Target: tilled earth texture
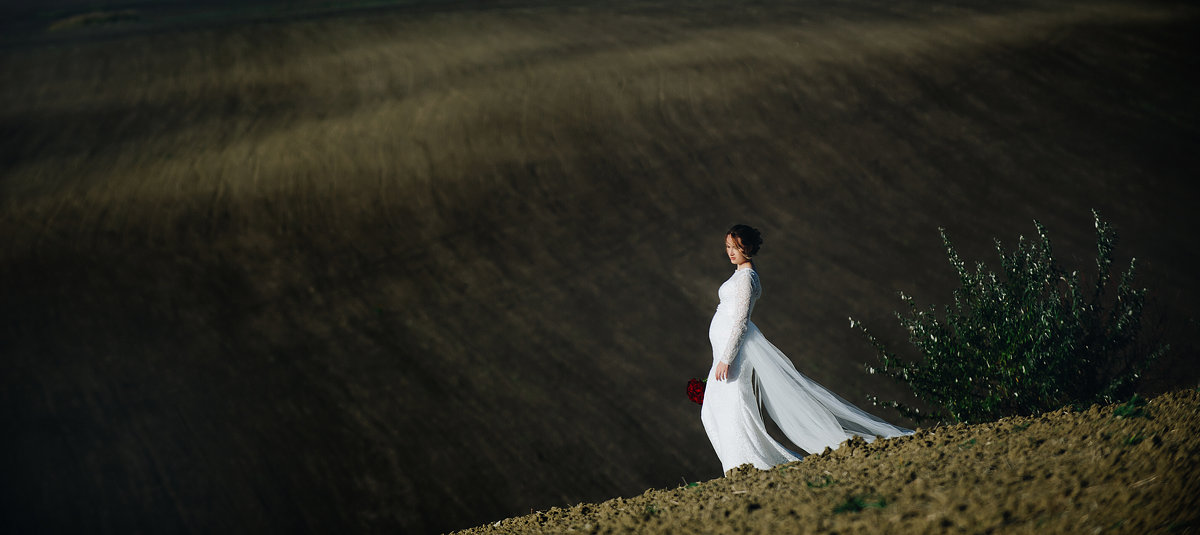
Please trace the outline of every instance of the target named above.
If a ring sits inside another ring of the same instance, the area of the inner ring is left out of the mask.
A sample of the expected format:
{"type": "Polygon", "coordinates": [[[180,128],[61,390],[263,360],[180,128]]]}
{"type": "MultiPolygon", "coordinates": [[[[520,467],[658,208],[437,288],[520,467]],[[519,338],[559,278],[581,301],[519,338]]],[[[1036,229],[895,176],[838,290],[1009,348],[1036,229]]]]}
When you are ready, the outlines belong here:
{"type": "Polygon", "coordinates": [[[1140,407],[1129,403],[1078,411],[1066,408],[1034,417],[1016,417],[979,425],[958,425],[919,429],[914,436],[866,443],[859,439],[845,443],[838,449],[762,472],[746,464],[724,477],[671,489],[649,490],[639,496],[541,511],[480,526],[461,533],[798,533],[1198,533],[1200,474],[1196,464],[1200,450],[1200,392],[1185,390],[1159,396],[1140,407]]]}
{"type": "MultiPolygon", "coordinates": [[[[902,357],[917,358],[894,314],[902,291],[921,307],[946,305],[960,282],[938,234],[942,227],[965,263],[996,266],[995,238],[1008,250],[1043,224],[1062,268],[1096,281],[1094,209],[1119,232],[1112,285],[1136,258],[1135,288],[1147,288],[1147,346],[1157,325],[1172,350],[1142,377],[1146,395],[1193,387],[1200,381],[1200,246],[1200,93],[1196,88],[1200,3],[1193,0],[198,0],[192,1],[0,0],[0,533],[445,533],[528,513],[722,476],[685,385],[713,363],[707,330],[729,269],[723,234],[735,222],[759,227],[766,240],[756,262],[765,292],[753,311],[755,324],[806,376],[886,420],[912,428],[897,413],[869,406],[868,396],[913,403],[902,384],[864,370],[878,356],[847,318],[862,322],[902,357]]],[[[1075,511],[1009,509],[1015,526],[1113,526],[1120,515],[1087,508],[1121,492],[1093,477],[1069,496],[1033,468],[1023,487],[1000,485],[986,512],[932,480],[965,481],[994,464],[986,489],[1017,459],[1042,450],[1061,468],[1079,447],[1051,438],[1031,449],[1039,425],[962,446],[974,430],[937,431],[942,448],[895,442],[857,482],[841,458],[818,457],[774,476],[779,506],[757,490],[760,474],[678,490],[698,508],[685,514],[669,495],[648,497],[601,521],[600,509],[536,529],[662,529],[886,526],[883,519],[912,523],[1000,524],[1007,497],[1047,486],[1075,511]],[[856,493],[877,494],[887,506],[834,515],[831,509],[856,493]],[[981,464],[976,472],[915,455],[918,449],[981,464]],[[809,489],[827,468],[836,484],[809,489]]],[[[1164,446],[1089,433],[1087,461],[1136,483],[1150,476],[1110,461],[1164,446]]],[[[1134,490],[1167,495],[1167,475],[1134,490]]],[[[1169,416],[1095,426],[1156,426],[1169,416]]],[[[1153,504],[1128,504],[1148,518],[1164,518],[1153,504]]]]}

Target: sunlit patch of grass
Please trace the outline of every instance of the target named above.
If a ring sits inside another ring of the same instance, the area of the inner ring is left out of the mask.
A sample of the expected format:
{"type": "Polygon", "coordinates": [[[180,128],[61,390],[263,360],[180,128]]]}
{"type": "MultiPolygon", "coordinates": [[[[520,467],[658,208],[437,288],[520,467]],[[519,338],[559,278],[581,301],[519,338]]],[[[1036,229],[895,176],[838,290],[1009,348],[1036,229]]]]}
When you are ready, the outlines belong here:
{"type": "Polygon", "coordinates": [[[96,11],[67,17],[56,21],[48,26],[47,30],[54,31],[71,29],[88,26],[92,26],[137,20],[141,17],[136,10],[118,10],[116,11],[96,11]]]}

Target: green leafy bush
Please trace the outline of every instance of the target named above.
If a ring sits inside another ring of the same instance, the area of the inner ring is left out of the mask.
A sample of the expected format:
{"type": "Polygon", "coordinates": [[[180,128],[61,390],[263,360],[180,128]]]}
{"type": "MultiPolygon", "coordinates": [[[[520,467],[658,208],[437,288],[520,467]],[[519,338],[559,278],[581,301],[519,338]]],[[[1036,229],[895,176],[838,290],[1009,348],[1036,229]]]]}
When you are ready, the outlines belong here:
{"type": "Polygon", "coordinates": [[[1144,343],[1141,337],[1143,308],[1146,290],[1133,288],[1134,260],[1116,284],[1114,297],[1106,299],[1113,282],[1109,274],[1117,235],[1093,210],[1097,239],[1096,276],[1087,286],[1076,271],[1066,273],[1054,259],[1045,228],[1035,220],[1037,239],[1020,238],[1014,251],[1006,253],[999,240],[995,242],[1000,257],[1001,277],[978,262],[972,272],[960,258],[943,229],[939,229],[950,260],[962,284],[953,293],[953,302],[940,317],[933,306],[921,311],[910,296],[899,294],[908,305],[908,314],[895,313],[921,358],[907,361],[891,352],[858,321],[850,320],[878,350],[881,367],[866,366],[869,373],[882,373],[910,385],[917,398],[938,410],[931,416],[899,403],[870,398],[876,405],[893,407],[917,421],[935,418],[974,423],[1012,415],[1027,415],[1073,405],[1109,403],[1128,398],[1143,369],[1168,350],[1166,346],[1144,343]]]}

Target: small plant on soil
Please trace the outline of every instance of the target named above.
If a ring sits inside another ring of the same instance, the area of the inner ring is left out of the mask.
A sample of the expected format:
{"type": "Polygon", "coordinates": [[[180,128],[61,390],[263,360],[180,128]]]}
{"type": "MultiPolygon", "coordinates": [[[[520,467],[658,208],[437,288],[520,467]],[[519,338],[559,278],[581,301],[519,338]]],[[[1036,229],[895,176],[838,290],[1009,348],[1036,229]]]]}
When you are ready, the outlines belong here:
{"type": "Polygon", "coordinates": [[[1110,275],[1116,232],[1093,210],[1097,247],[1096,271],[1088,285],[1077,271],[1066,272],[1054,259],[1046,229],[1035,220],[1037,239],[1019,238],[1015,249],[1008,253],[996,239],[1001,268],[999,276],[978,261],[972,271],[959,256],[943,228],[939,229],[952,266],[959,276],[961,287],[953,291],[953,302],[938,313],[934,306],[919,310],[912,297],[900,293],[909,310],[907,314],[895,313],[921,358],[907,361],[891,352],[858,321],[850,320],[878,350],[881,367],[866,366],[869,373],[882,373],[910,385],[918,399],[937,409],[932,416],[902,404],[870,398],[876,405],[893,407],[918,422],[933,418],[976,423],[1013,415],[1029,415],[1079,403],[1113,403],[1130,395],[1143,370],[1167,350],[1167,346],[1143,341],[1141,334],[1146,289],[1134,288],[1135,262],[1115,282],[1110,275]]]}
{"type": "Polygon", "coordinates": [[[822,476],[822,478],[818,480],[806,480],[806,486],[810,488],[821,488],[830,486],[836,484],[836,480],[834,480],[828,476],[822,476]]]}
{"type": "Polygon", "coordinates": [[[1113,413],[1114,417],[1123,418],[1134,418],[1138,417],[1149,418],[1144,408],[1146,401],[1135,393],[1129,401],[1115,408],[1113,413]]]}
{"type": "Polygon", "coordinates": [[[887,504],[886,499],[865,495],[855,495],[847,497],[846,501],[836,506],[833,511],[836,514],[850,512],[859,512],[867,508],[884,508],[887,504]]]}
{"type": "Polygon", "coordinates": [[[1143,441],[1145,437],[1139,433],[1140,434],[1134,434],[1128,437],[1124,442],[1125,445],[1131,446],[1136,445],[1143,441]]]}

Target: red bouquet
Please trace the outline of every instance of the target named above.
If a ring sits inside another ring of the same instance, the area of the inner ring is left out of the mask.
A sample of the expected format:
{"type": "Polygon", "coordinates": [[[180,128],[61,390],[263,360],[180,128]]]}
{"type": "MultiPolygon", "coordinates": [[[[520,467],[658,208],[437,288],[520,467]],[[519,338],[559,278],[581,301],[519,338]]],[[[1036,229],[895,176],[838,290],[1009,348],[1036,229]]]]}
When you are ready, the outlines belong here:
{"type": "Polygon", "coordinates": [[[688,398],[692,401],[698,404],[703,404],[704,393],[706,380],[700,380],[693,378],[688,382],[687,391],[688,398]]]}

